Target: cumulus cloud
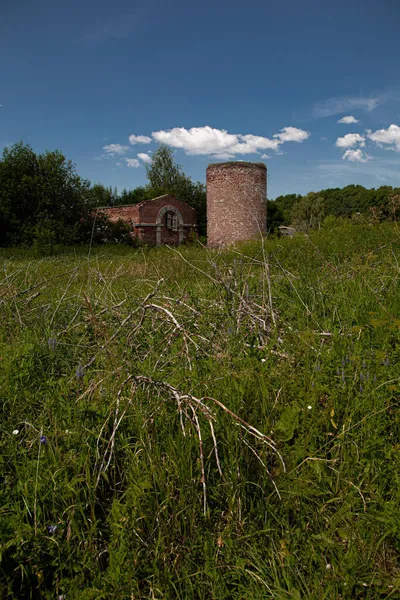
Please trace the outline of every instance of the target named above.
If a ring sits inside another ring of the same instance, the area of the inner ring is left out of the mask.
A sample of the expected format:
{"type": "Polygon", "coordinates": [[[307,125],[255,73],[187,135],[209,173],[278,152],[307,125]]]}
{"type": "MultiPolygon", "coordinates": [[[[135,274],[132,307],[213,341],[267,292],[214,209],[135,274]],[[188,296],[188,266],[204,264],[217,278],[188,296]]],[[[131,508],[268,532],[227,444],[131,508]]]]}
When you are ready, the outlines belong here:
{"type": "Polygon", "coordinates": [[[391,146],[391,149],[395,150],[400,152],[400,128],[397,124],[392,124],[386,129],[381,129],[374,132],[368,131],[368,138],[379,144],[385,144],[391,146]]]}
{"type": "Polygon", "coordinates": [[[125,158],[125,161],[128,167],[131,168],[136,168],[140,167],[140,161],[134,158],[125,158]]]}
{"type": "Polygon", "coordinates": [[[145,163],[151,163],[152,159],[152,158],[149,154],[145,153],[138,153],[137,155],[139,159],[140,159],[145,163]]]}
{"type": "Polygon", "coordinates": [[[349,149],[343,154],[342,158],[343,160],[347,160],[351,162],[355,162],[364,163],[368,162],[370,159],[370,157],[360,149],[349,149]]]}
{"type": "Polygon", "coordinates": [[[137,135],[131,134],[129,137],[129,141],[132,145],[140,143],[148,144],[149,143],[152,141],[150,137],[141,135],[135,136],[137,135]]]}
{"type": "Polygon", "coordinates": [[[207,126],[203,127],[194,127],[190,129],[176,127],[167,131],[162,131],[153,132],[152,136],[155,141],[166,144],[175,148],[180,148],[190,155],[211,155],[216,158],[232,158],[236,155],[257,153],[262,150],[278,150],[280,145],[288,141],[302,142],[310,136],[309,132],[293,127],[284,127],[280,133],[274,135],[272,139],[251,134],[232,134],[225,131],[207,126]]]}
{"type": "Polygon", "coordinates": [[[349,112],[353,110],[362,110],[366,112],[371,112],[379,105],[383,103],[386,99],[384,95],[373,97],[336,97],[330,98],[320,103],[314,105],[312,113],[315,118],[320,118],[332,116],[337,114],[349,112]]]}
{"type": "Polygon", "coordinates": [[[117,143],[115,144],[110,144],[103,147],[103,149],[107,155],[111,157],[115,155],[119,155],[120,156],[124,154],[128,151],[130,150],[129,146],[123,145],[117,143]]]}
{"type": "Polygon", "coordinates": [[[293,127],[284,127],[280,133],[274,135],[273,137],[279,139],[280,143],[289,142],[297,142],[299,143],[304,141],[310,137],[310,133],[306,131],[293,127]]]}
{"type": "Polygon", "coordinates": [[[269,155],[265,154],[264,153],[261,157],[261,159],[269,159],[270,157],[269,155]]]}
{"type": "Polygon", "coordinates": [[[337,123],[348,124],[355,124],[359,122],[355,117],[350,115],[351,116],[345,116],[338,120],[337,123]]]}
{"type": "Polygon", "coordinates": [[[339,138],[336,141],[336,146],[343,148],[350,148],[360,144],[361,147],[365,146],[365,137],[357,133],[351,133],[339,138]]]}

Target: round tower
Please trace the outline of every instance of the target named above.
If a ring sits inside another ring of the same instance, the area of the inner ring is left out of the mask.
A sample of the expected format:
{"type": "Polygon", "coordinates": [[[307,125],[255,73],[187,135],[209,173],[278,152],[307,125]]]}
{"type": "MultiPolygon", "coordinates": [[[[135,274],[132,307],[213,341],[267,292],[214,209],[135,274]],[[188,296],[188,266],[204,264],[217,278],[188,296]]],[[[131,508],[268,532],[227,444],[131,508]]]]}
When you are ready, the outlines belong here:
{"type": "Polygon", "coordinates": [[[220,246],[257,237],[266,232],[266,179],[267,171],[265,163],[255,163],[238,161],[212,164],[208,166],[206,175],[207,187],[207,242],[209,246],[220,246]]]}

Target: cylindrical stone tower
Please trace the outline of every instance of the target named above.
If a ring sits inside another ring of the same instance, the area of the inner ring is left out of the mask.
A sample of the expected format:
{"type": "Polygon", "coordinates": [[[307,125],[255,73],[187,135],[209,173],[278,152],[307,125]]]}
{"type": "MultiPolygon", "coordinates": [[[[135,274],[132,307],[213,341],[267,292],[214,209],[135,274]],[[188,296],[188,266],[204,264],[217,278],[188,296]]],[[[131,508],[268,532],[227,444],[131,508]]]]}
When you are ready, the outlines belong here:
{"type": "Polygon", "coordinates": [[[209,246],[219,246],[253,238],[260,236],[266,232],[266,179],[267,171],[265,163],[237,162],[218,163],[209,165],[207,169],[207,242],[209,246]]]}

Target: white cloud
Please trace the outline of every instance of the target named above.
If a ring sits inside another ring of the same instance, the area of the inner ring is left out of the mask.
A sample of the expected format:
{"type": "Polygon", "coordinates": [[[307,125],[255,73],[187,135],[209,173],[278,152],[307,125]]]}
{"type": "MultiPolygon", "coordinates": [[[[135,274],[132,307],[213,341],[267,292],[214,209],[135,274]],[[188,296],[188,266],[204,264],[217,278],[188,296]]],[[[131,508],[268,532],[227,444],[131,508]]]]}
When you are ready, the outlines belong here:
{"type": "Polygon", "coordinates": [[[342,158],[343,160],[347,160],[351,162],[355,162],[364,163],[368,162],[370,160],[370,156],[365,153],[360,149],[349,149],[343,154],[342,158]]]}
{"type": "Polygon", "coordinates": [[[382,104],[386,99],[384,95],[373,97],[336,97],[330,98],[318,104],[314,105],[312,113],[315,118],[327,117],[342,113],[349,112],[353,110],[362,110],[366,112],[370,112],[375,109],[378,105],[382,104]]]}
{"type": "Polygon", "coordinates": [[[110,156],[118,155],[120,156],[124,154],[128,151],[130,150],[129,146],[118,144],[111,144],[104,146],[103,149],[109,157],[110,156]]]}
{"type": "Polygon", "coordinates": [[[152,141],[150,137],[141,135],[136,136],[136,135],[133,134],[129,136],[129,140],[130,144],[135,145],[133,144],[142,143],[147,144],[151,142],[152,141]]]}
{"type": "Polygon", "coordinates": [[[151,163],[152,159],[152,158],[149,154],[145,153],[138,153],[137,155],[139,159],[140,159],[145,163],[151,163]]]}
{"type": "Polygon", "coordinates": [[[220,152],[222,153],[217,153],[209,156],[212,157],[210,158],[217,160],[227,160],[235,158],[235,155],[228,152],[220,152]]]}
{"type": "Polygon", "coordinates": [[[264,153],[261,157],[261,159],[269,159],[270,157],[269,155],[265,154],[264,153]]]}
{"type": "Polygon", "coordinates": [[[304,141],[310,137],[310,133],[306,131],[293,127],[284,127],[281,132],[272,136],[279,139],[280,143],[289,142],[299,142],[299,143],[304,141]]]}
{"type": "Polygon", "coordinates": [[[309,132],[292,127],[284,127],[280,133],[273,135],[274,139],[250,134],[232,134],[225,131],[208,126],[194,127],[190,129],[176,127],[170,130],[153,132],[152,136],[157,142],[164,143],[175,148],[181,148],[189,155],[212,155],[217,158],[232,158],[236,155],[257,153],[261,150],[278,150],[281,144],[291,141],[302,142],[310,136],[309,132]]]}
{"type": "Polygon", "coordinates": [[[351,116],[345,116],[338,120],[337,123],[350,124],[354,124],[359,123],[359,119],[358,121],[354,116],[349,115],[351,116]]]}
{"type": "Polygon", "coordinates": [[[368,138],[379,144],[386,144],[391,146],[393,150],[396,150],[400,152],[400,128],[397,124],[392,124],[386,129],[382,129],[378,130],[373,133],[370,130],[367,134],[368,138]]]}
{"type": "Polygon", "coordinates": [[[343,148],[350,148],[355,146],[359,143],[361,147],[365,146],[365,137],[357,133],[351,133],[339,138],[336,141],[336,146],[343,148]]]}
{"type": "Polygon", "coordinates": [[[141,166],[139,160],[138,160],[134,158],[125,158],[125,161],[126,163],[129,168],[137,168],[141,166]]]}

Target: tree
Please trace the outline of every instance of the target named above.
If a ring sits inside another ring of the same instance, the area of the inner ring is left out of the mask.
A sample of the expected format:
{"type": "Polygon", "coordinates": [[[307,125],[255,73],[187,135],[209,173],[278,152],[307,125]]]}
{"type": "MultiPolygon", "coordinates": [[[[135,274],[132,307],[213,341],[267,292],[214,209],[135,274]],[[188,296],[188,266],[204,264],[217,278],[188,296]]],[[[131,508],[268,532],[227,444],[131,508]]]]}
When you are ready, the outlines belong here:
{"type": "Polygon", "coordinates": [[[299,231],[306,231],[320,227],[324,220],[326,212],[325,214],[324,198],[318,194],[311,191],[307,196],[305,196],[299,201],[294,204],[292,210],[292,223],[299,231]]]}
{"type": "Polygon", "coordinates": [[[30,146],[20,142],[4,150],[0,165],[0,245],[4,246],[8,245],[40,243],[41,236],[47,243],[58,244],[72,244],[79,241],[79,222],[91,209],[90,184],[76,174],[74,165],[58,150],[37,155],[30,146]]]}
{"type": "Polygon", "coordinates": [[[124,188],[121,194],[118,198],[117,204],[123,205],[127,205],[136,204],[148,199],[152,198],[151,191],[148,186],[144,187],[138,187],[132,190],[127,190],[124,188]]]}
{"type": "Polygon", "coordinates": [[[90,188],[90,192],[91,202],[94,207],[114,206],[119,204],[119,198],[118,193],[116,188],[112,189],[112,187],[107,187],[100,183],[96,183],[90,188]]]}

